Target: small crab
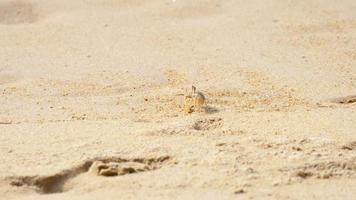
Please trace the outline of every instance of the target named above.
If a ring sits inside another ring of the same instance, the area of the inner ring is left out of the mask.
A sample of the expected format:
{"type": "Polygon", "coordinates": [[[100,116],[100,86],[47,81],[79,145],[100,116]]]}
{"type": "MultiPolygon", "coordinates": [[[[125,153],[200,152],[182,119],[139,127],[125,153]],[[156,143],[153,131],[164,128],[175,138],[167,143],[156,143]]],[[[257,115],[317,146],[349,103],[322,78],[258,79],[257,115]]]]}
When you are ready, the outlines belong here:
{"type": "Polygon", "coordinates": [[[201,110],[202,107],[205,103],[206,99],[203,93],[199,91],[197,91],[195,86],[192,86],[192,93],[184,97],[183,111],[186,113],[191,113],[195,111],[197,109],[201,110]]]}

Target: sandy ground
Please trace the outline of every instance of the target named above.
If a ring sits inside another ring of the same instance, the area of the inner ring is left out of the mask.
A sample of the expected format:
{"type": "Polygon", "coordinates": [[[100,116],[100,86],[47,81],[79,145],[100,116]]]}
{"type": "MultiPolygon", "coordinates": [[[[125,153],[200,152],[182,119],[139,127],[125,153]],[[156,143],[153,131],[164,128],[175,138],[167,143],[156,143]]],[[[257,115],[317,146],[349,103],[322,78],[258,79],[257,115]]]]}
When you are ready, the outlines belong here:
{"type": "Polygon", "coordinates": [[[356,199],[356,106],[356,37],[356,0],[175,0],[30,0],[24,1],[0,0],[0,199],[228,199],[356,199]],[[206,95],[207,103],[203,109],[187,114],[182,112],[183,95],[188,92],[193,84],[206,95]]]}

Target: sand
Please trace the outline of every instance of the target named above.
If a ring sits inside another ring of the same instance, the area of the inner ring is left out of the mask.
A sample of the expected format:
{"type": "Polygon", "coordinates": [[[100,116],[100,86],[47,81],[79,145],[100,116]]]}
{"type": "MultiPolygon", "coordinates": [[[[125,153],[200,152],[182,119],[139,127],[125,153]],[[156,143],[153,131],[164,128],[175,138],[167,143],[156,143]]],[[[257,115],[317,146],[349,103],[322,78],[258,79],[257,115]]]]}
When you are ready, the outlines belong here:
{"type": "Polygon", "coordinates": [[[233,0],[75,0],[0,0],[0,199],[75,199],[345,199],[356,199],[356,0],[251,0],[247,1],[233,0]],[[182,112],[183,95],[188,93],[193,85],[206,96],[206,103],[204,107],[189,114],[182,112]]]}

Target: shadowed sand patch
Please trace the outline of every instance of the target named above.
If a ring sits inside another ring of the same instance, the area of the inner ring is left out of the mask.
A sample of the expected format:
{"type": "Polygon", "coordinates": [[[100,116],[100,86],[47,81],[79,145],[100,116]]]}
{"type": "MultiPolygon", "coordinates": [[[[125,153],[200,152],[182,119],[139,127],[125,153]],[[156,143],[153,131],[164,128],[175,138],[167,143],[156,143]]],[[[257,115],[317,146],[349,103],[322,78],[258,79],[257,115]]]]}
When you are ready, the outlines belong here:
{"type": "Polygon", "coordinates": [[[160,168],[165,162],[172,158],[168,156],[161,156],[163,157],[149,158],[139,158],[127,159],[115,157],[105,157],[86,160],[80,164],[72,167],[72,168],[64,170],[52,175],[44,176],[14,176],[5,178],[3,181],[14,187],[26,187],[34,189],[37,193],[42,194],[46,194],[59,193],[66,192],[72,189],[76,185],[69,187],[65,187],[65,184],[69,181],[76,178],[81,174],[86,173],[89,175],[98,176],[119,176],[153,170],[160,168]]]}
{"type": "Polygon", "coordinates": [[[346,104],[356,103],[356,95],[350,95],[352,96],[347,96],[333,99],[331,100],[333,103],[346,104]]]}
{"type": "Polygon", "coordinates": [[[351,141],[353,142],[350,142],[342,146],[341,149],[346,150],[351,150],[349,151],[354,150],[356,150],[356,141],[351,141]]]}
{"type": "Polygon", "coordinates": [[[349,161],[336,161],[324,162],[312,164],[307,164],[301,167],[297,168],[296,173],[295,171],[294,175],[301,178],[315,177],[321,179],[327,179],[333,177],[349,177],[355,175],[356,168],[356,164],[354,159],[349,161]]]}
{"type": "Polygon", "coordinates": [[[36,13],[35,9],[33,4],[27,2],[21,1],[7,1],[5,2],[1,2],[0,5],[0,24],[30,24],[36,22],[38,19],[38,13],[36,13]]]}
{"type": "Polygon", "coordinates": [[[217,118],[201,119],[197,120],[192,126],[192,127],[194,130],[203,131],[210,130],[214,129],[221,128],[223,124],[223,119],[218,117],[217,118]]]}

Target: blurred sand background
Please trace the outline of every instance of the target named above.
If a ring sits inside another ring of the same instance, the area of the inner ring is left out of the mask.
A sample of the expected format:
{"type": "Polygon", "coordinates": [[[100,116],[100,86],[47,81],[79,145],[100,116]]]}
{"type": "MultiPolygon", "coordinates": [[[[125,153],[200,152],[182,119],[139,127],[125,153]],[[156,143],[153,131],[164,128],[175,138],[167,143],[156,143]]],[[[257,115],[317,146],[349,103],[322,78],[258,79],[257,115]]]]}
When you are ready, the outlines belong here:
{"type": "Polygon", "coordinates": [[[356,1],[352,0],[174,0],[0,0],[0,199],[309,199],[356,199],[356,106],[355,102],[356,87],[356,1]],[[203,111],[186,114],[181,111],[182,96],[194,85],[207,96],[207,106],[203,111]],[[129,170],[111,177],[101,176],[90,170],[99,159],[105,165],[113,164],[129,170]]]}

